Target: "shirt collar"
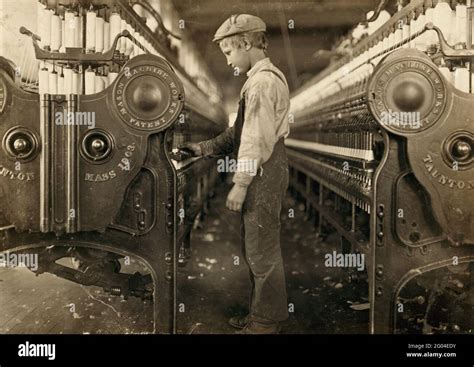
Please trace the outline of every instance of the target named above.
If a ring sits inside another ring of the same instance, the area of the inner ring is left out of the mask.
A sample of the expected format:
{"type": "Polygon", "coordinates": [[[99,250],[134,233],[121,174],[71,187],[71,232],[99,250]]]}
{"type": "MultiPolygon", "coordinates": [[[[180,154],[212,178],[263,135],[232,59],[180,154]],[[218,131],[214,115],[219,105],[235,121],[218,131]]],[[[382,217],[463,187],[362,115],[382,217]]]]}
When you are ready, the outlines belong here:
{"type": "Polygon", "coordinates": [[[267,57],[260,60],[256,63],[254,65],[247,73],[247,77],[249,77],[249,78],[254,75],[265,66],[266,66],[271,63],[269,57],[267,57]]]}

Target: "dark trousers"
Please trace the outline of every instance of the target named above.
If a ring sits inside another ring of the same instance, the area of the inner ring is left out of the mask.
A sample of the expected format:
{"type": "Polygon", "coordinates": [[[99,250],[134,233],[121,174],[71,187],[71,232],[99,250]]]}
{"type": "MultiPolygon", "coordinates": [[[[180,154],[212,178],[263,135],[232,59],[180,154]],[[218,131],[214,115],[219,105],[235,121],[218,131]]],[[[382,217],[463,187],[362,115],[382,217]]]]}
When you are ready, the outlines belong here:
{"type": "Polygon", "coordinates": [[[285,276],[280,243],[280,217],[283,200],[288,187],[289,180],[288,163],[283,139],[279,139],[269,160],[262,165],[263,171],[259,171],[248,188],[242,212],[241,234],[243,253],[250,270],[250,275],[252,286],[250,305],[250,317],[257,322],[269,323],[282,321],[288,319],[288,307],[285,276]]]}

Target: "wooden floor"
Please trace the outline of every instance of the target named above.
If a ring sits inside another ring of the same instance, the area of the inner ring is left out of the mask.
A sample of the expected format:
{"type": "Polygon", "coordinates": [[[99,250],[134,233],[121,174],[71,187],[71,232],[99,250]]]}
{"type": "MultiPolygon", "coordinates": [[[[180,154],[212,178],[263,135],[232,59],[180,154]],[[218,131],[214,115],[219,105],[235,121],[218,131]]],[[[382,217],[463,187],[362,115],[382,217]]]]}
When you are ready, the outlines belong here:
{"type": "Polygon", "coordinates": [[[0,269],[0,333],[52,333],[56,334],[81,333],[134,333],[149,332],[153,331],[152,318],[152,306],[134,298],[126,301],[118,297],[110,297],[97,287],[85,287],[68,281],[49,274],[43,274],[38,277],[28,270],[23,268],[0,269]]]}

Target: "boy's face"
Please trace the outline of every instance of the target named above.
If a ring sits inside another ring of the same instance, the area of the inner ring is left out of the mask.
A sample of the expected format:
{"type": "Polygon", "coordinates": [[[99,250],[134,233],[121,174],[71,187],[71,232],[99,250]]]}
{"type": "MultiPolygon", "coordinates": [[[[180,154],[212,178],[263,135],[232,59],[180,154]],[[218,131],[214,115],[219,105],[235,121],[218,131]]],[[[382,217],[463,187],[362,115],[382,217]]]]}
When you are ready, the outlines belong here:
{"type": "Polygon", "coordinates": [[[236,47],[230,44],[225,43],[221,43],[220,46],[221,50],[225,55],[227,60],[227,64],[233,68],[233,69],[238,68],[240,73],[246,73],[250,68],[250,59],[248,51],[243,47],[236,47]]]}

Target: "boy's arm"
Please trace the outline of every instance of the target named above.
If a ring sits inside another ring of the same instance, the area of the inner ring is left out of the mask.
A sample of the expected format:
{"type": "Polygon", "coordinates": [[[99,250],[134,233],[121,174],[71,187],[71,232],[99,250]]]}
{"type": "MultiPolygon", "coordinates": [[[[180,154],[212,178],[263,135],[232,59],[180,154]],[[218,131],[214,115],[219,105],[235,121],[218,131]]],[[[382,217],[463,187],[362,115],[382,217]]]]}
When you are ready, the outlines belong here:
{"type": "Polygon", "coordinates": [[[232,153],[234,150],[234,127],[229,127],[222,133],[216,137],[212,139],[204,141],[199,143],[203,156],[216,156],[228,154],[232,153]]]}
{"type": "Polygon", "coordinates": [[[245,117],[238,156],[238,169],[233,178],[233,182],[241,186],[246,186],[250,185],[260,166],[270,158],[276,141],[276,128],[275,104],[277,97],[277,92],[274,86],[274,81],[268,76],[263,76],[253,85],[248,89],[246,105],[245,117]]]}

